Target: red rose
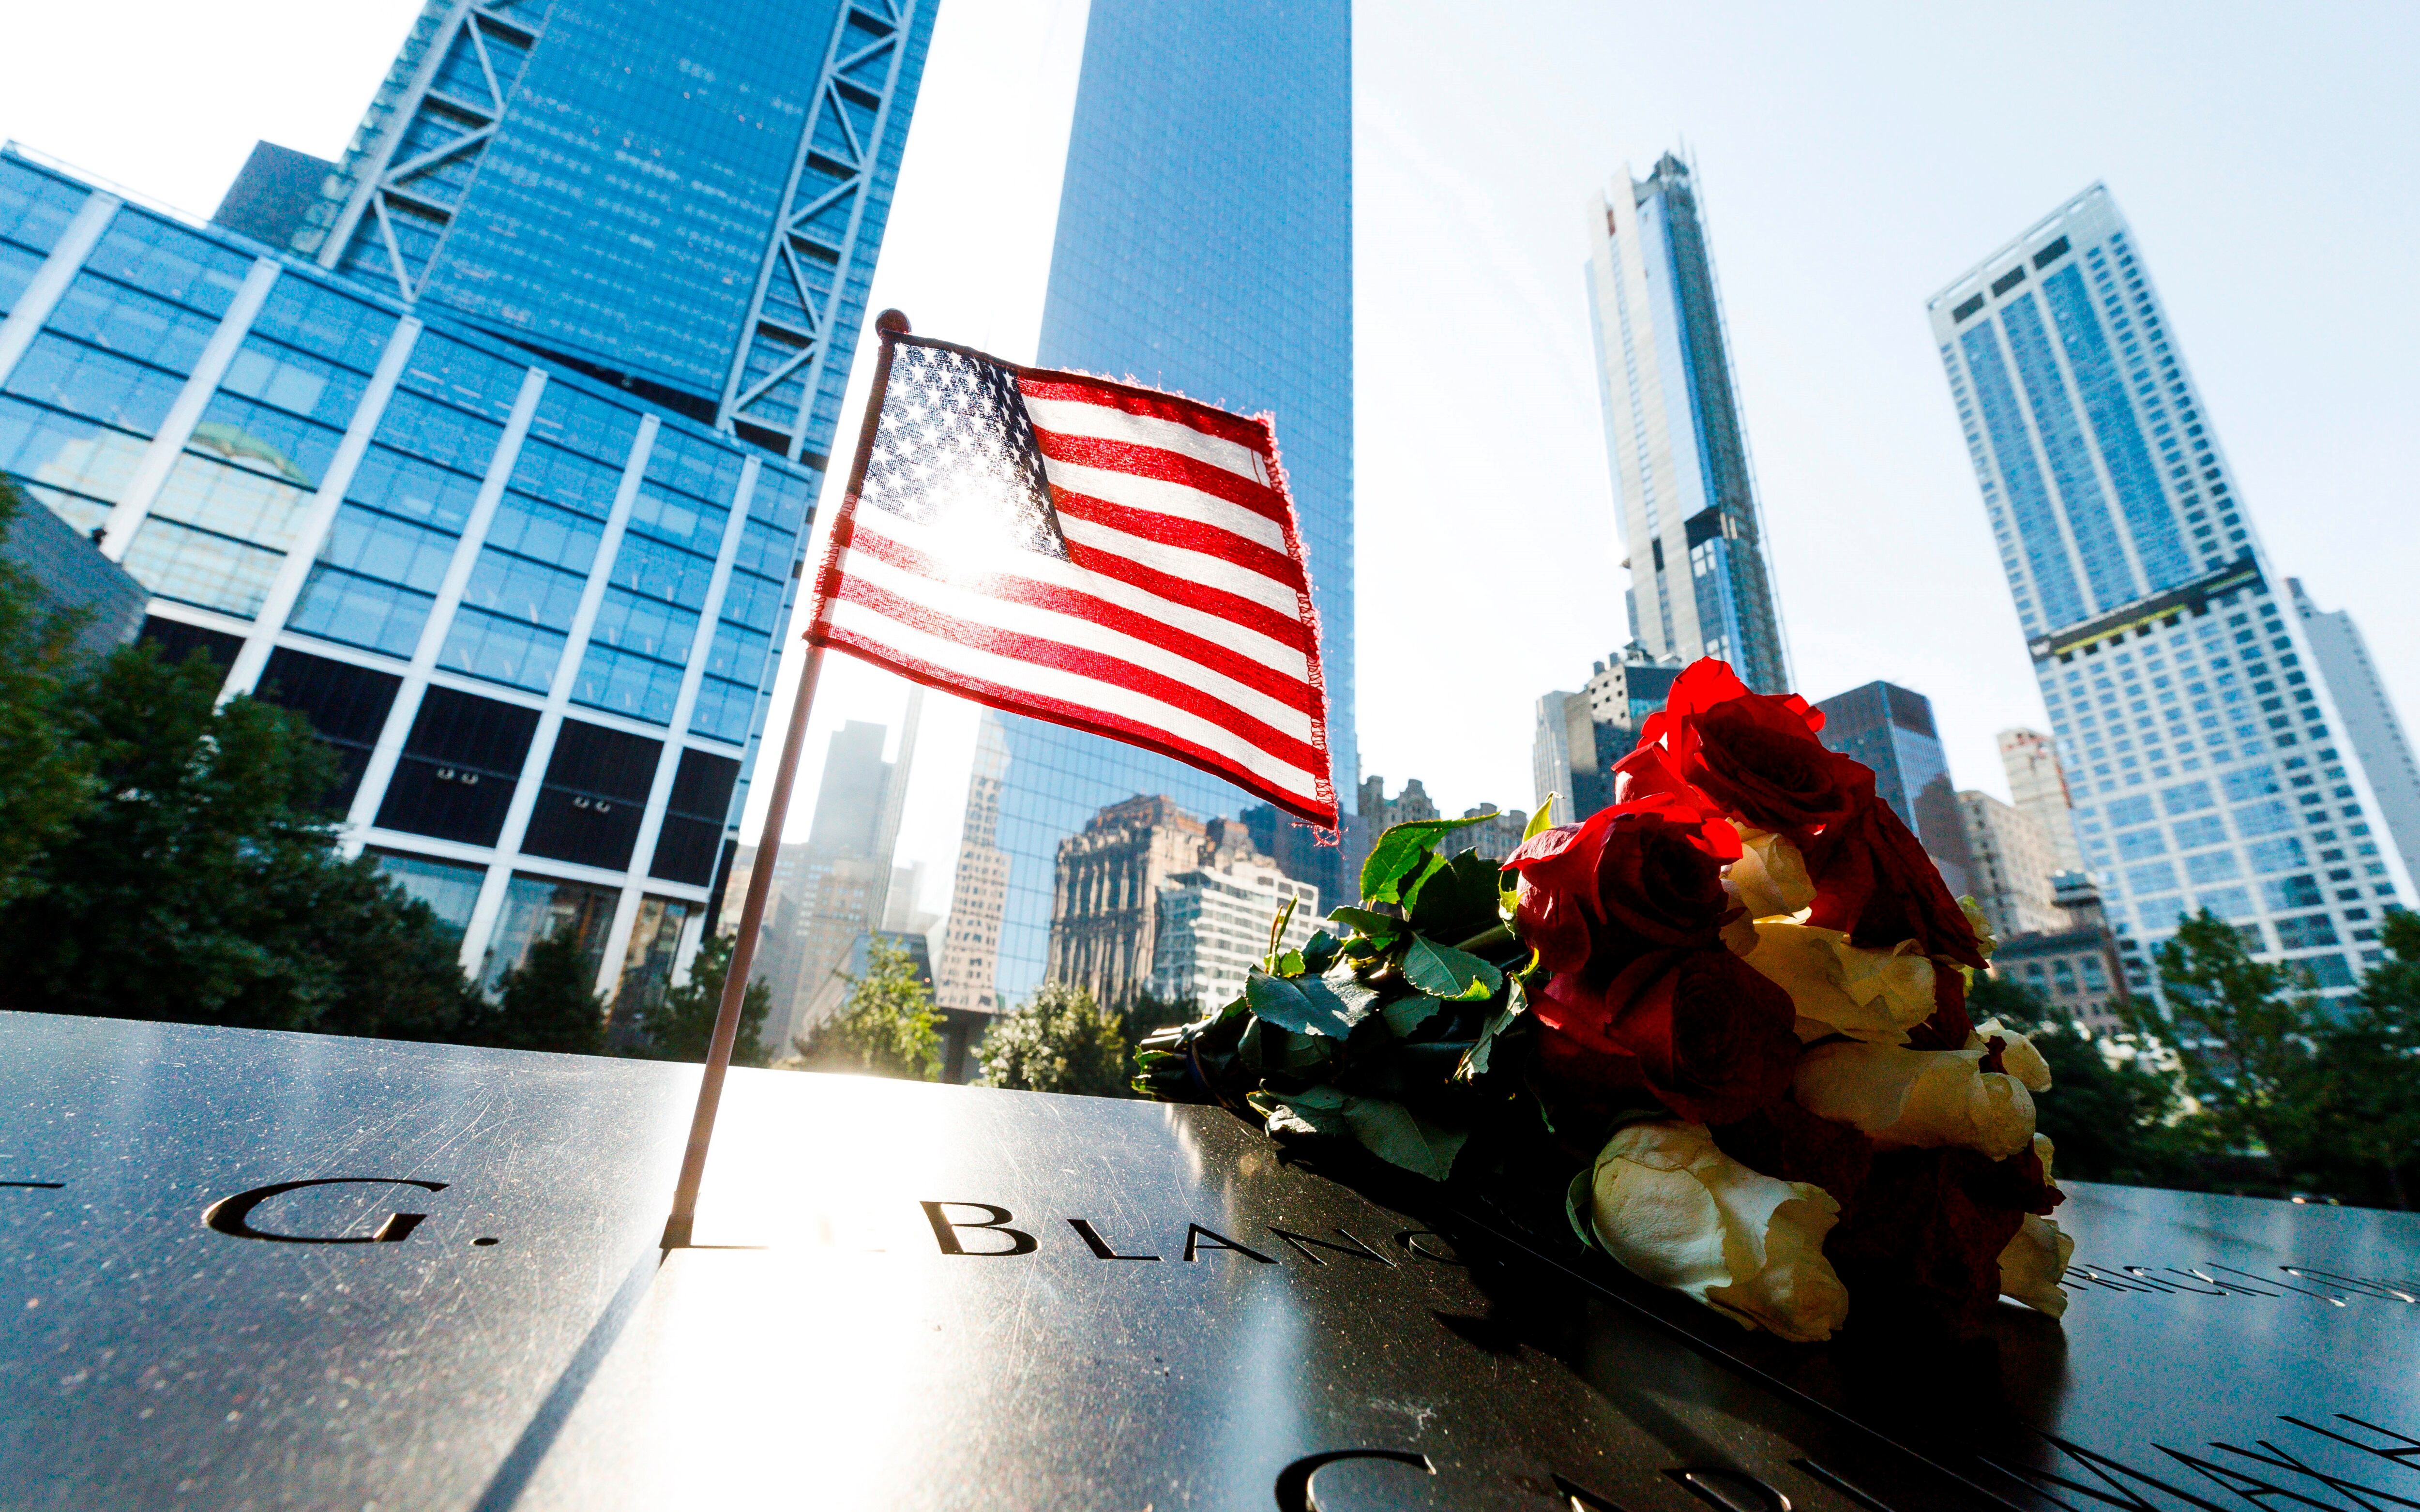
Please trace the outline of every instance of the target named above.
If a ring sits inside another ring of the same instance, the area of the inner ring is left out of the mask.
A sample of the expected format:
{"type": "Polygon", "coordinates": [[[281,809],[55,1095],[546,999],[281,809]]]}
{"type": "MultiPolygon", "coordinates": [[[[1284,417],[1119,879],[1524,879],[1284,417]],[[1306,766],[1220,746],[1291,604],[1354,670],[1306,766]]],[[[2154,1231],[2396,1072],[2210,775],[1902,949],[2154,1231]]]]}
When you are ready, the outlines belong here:
{"type": "Polygon", "coordinates": [[[1825,717],[1801,698],[1751,693],[1726,663],[1708,657],[1690,665],[1676,678],[1663,709],[1646,721],[1640,747],[1616,767],[1623,790],[1653,791],[1674,783],[1694,787],[1748,825],[1787,835],[1801,847],[1815,834],[1874,804],[1874,774],[1861,763],[1826,748],[1817,737],[1825,717]]]}
{"type": "Polygon", "coordinates": [[[1865,1310],[1859,1314],[1870,1327],[1916,1329],[1929,1333],[1972,1336],[1995,1314],[2000,1286],[1999,1256],[2018,1231],[2027,1211],[2047,1212],[2060,1198],[2041,1183],[2040,1164],[2028,1151],[1998,1162],[1970,1149],[1936,1148],[1890,1151],[1875,1155],[1860,1198],[1825,1239],[1824,1253],[1865,1310]]]}
{"type": "Polygon", "coordinates": [[[1681,1117],[1706,1124],[1730,1123],[1785,1097],[1799,1050],[1789,994],[1720,945],[1706,949],[1657,951],[1636,959],[1601,991],[1575,974],[1558,974],[1532,1005],[1539,1029],[1539,1071],[1555,1101],[1603,1111],[1624,1090],[1642,1090],[1681,1117]]]}
{"type": "Polygon", "coordinates": [[[1515,920],[1517,936],[1538,952],[1543,965],[1558,974],[1582,972],[1601,984],[1642,952],[1662,948],[1714,946],[1731,905],[1722,886],[1721,868],[1742,853],[1732,827],[1695,794],[1666,793],[1604,809],[1579,824],[1548,830],[1526,840],[1504,865],[1522,879],[1515,920]]]}
{"type": "Polygon", "coordinates": [[[1937,866],[1904,822],[1885,804],[1875,803],[1801,847],[1817,894],[1809,922],[1817,927],[1845,930],[1858,947],[1887,948],[1913,938],[1924,953],[1979,968],[1986,964],[1972,926],[1942,879],[1937,866]]]}

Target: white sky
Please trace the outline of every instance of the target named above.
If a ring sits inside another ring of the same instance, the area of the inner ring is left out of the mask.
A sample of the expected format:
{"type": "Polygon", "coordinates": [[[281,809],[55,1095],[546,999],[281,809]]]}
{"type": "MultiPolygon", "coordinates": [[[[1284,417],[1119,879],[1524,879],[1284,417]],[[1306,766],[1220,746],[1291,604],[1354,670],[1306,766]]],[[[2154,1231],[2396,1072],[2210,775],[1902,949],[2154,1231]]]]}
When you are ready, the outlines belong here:
{"type": "MultiPolygon", "coordinates": [[[[1363,772],[1421,778],[1449,813],[1483,801],[1528,806],[1531,704],[1627,638],[1582,281],[1585,197],[1596,183],[1685,140],[1696,155],[1799,688],[1815,698],[1884,676],[1932,697],[1959,785],[2004,792],[1993,732],[2043,717],[1921,307],[1926,297],[2087,182],[2105,180],[2130,219],[2273,559],[2331,608],[2351,608],[2406,716],[2420,712],[2420,600],[2407,587],[2420,556],[2409,439],[2420,400],[2420,305],[2409,251],[2420,239],[2420,8],[2398,5],[1668,6],[1390,1],[1357,11],[1358,707],[1363,772]]],[[[131,0],[106,7],[0,0],[0,133],[187,210],[208,212],[256,137],[335,156],[417,8],[416,0],[131,0]]],[[[1032,353],[1083,21],[1083,0],[951,0],[942,11],[874,294],[931,332],[1020,358],[1032,353]]],[[[928,861],[927,907],[946,904],[973,715],[929,699],[901,859],[928,861]]],[[[836,657],[828,667],[801,793],[812,795],[825,731],[847,716],[897,723],[900,684],[836,657]]]]}

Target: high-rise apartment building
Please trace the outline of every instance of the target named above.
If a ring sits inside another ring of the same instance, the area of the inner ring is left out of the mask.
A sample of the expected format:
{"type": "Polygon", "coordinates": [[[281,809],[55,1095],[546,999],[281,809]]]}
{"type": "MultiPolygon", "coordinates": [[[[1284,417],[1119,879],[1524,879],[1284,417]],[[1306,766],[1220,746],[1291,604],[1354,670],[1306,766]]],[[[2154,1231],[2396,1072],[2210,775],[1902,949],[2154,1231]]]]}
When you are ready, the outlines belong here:
{"type": "Polygon", "coordinates": [[[318,260],[137,204],[12,148],[0,160],[0,466],[147,590],[146,638],[221,662],[225,688],[302,710],[341,760],[343,833],[460,932],[464,969],[493,982],[543,933],[570,929],[596,961],[600,991],[657,979],[692,944],[743,793],[848,360],[930,21],[930,5],[655,5],[433,0],[342,164],[341,214],[318,224],[318,260]],[[813,354],[785,380],[813,392],[781,426],[723,393],[790,324],[753,310],[774,266],[813,272],[813,354]],[[835,242],[793,213],[830,168],[846,166],[847,231],[835,242]]]}
{"type": "Polygon", "coordinates": [[[1320,899],[1313,886],[1288,879],[1266,856],[1221,847],[1197,869],[1170,876],[1157,890],[1151,991],[1161,1002],[1195,1011],[1213,1010],[1243,995],[1249,974],[1268,954],[1272,926],[1290,901],[1295,906],[1279,939],[1280,949],[1300,949],[1319,928],[1320,899]]]}
{"type": "Polygon", "coordinates": [[[1995,936],[2003,940],[2024,934],[2047,932],[2065,927],[2065,917],[2055,908],[2053,876],[2062,869],[2052,841],[2033,816],[1987,793],[1966,789],[1956,794],[1965,842],[1972,893],[1995,936]]]}
{"type": "Polygon", "coordinates": [[[1730,662],[1750,687],[1766,694],[1787,693],[1791,678],[1701,204],[1692,165],[1668,153],[1643,181],[1625,173],[1590,201],[1588,277],[1608,455],[1617,492],[1618,520],[1631,577],[1628,607],[1631,634],[1654,659],[1714,657],[1730,662]]]}
{"type": "MultiPolygon", "coordinates": [[[[1047,979],[1089,988],[1101,1005],[1124,1010],[1152,988],[1156,967],[1159,896],[1178,876],[1246,865],[1275,876],[1275,861],[1254,850],[1249,831],[1240,820],[1218,817],[1206,821],[1162,796],[1137,796],[1101,809],[1080,832],[1062,839],[1056,854],[1047,979]]],[[[1264,916],[1260,928],[1264,948],[1269,919],[1264,916]]]]}
{"type": "Polygon", "coordinates": [[[1965,830],[1929,700],[1924,695],[1885,681],[1876,681],[1815,704],[1827,719],[1820,737],[1826,747],[1857,759],[1874,771],[1878,793],[1916,834],[1939,869],[1953,896],[1973,893],[1973,861],[1967,851],[1965,830]]]}
{"type": "MultiPolygon", "coordinates": [[[[1334,784],[1341,799],[1356,790],[1353,432],[1351,20],[1346,1],[1097,0],[1091,8],[1039,345],[1041,364],[1124,375],[1238,411],[1272,411],[1304,537],[1318,615],[1334,784]]],[[[1164,795],[1196,816],[1236,816],[1256,800],[1194,769],[1140,749],[1020,717],[1009,719],[998,844],[1012,865],[1000,935],[998,989],[1004,1002],[1028,996],[1049,969],[1054,870],[1061,840],[1083,831],[1095,812],[1138,794],[1164,795]]],[[[1335,867],[1300,880],[1324,888],[1344,884],[1335,867]]],[[[1298,850],[1298,860],[1339,858],[1341,847],[1298,850]]]]}
{"type": "Polygon", "coordinates": [[[1634,749],[1646,718],[1661,709],[1683,665],[1677,659],[1654,660],[1636,640],[1610,659],[1597,662],[1580,693],[1549,693],[1539,699],[1533,744],[1533,789],[1538,806],[1551,808],[1554,823],[1564,824],[1590,816],[1612,802],[1612,767],[1634,749]]]}
{"type": "Polygon", "coordinates": [[[824,470],[863,312],[866,277],[879,245],[939,0],[427,0],[367,114],[293,241],[293,249],[407,302],[442,309],[654,402],[824,470]]]}
{"type": "Polygon", "coordinates": [[[2420,765],[2360,631],[2348,611],[2320,612],[2297,578],[2287,582],[2319,668],[2334,694],[2349,738],[2376,793],[2380,815],[2408,871],[2420,872],[2420,765]]]}
{"type": "Polygon", "coordinates": [[[998,846],[1001,785],[1009,757],[1001,715],[987,709],[981,717],[970,780],[937,988],[937,1004],[945,1014],[989,1018],[1000,1010],[997,984],[1000,929],[1007,896],[1010,859],[998,846]]]}
{"type": "Polygon", "coordinates": [[[2052,737],[2024,727],[2000,731],[1996,741],[2015,808],[2034,818],[2054,850],[2056,863],[2053,871],[2079,872],[2085,869],[2073,818],[2071,793],[2052,737]]]}
{"type": "Polygon", "coordinates": [[[2285,585],[2268,559],[2133,233],[2104,187],[2096,184],[2059,207],[1933,296],[1927,310],[2071,785],[2084,861],[2102,882],[2111,925],[2129,932],[2128,970],[2139,989],[2152,986],[2144,952],[2171,932],[2180,914],[2206,908],[2237,924],[2266,956],[2304,964],[2324,989],[2349,989],[2362,964],[2380,959],[2379,915],[2412,898],[2411,874],[2384,830],[2384,809],[2302,617],[2284,610],[2285,585]]]}

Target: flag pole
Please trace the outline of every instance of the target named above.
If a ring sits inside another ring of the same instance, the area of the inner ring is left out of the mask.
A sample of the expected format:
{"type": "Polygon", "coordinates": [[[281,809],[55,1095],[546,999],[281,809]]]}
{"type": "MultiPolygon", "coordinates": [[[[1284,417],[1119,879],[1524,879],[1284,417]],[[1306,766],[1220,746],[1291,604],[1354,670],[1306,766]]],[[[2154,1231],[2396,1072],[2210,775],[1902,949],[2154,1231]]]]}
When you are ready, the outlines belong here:
{"type": "MultiPolygon", "coordinates": [[[[809,648],[786,728],[719,1006],[674,1200],[659,1245],[665,1250],[689,1247],[692,1239],[696,1202],[762,926],[825,648],[813,635],[828,606],[828,574],[819,569],[809,613],[809,648]]],[[[909,333],[909,321],[897,310],[885,310],[875,321],[880,349],[845,494],[830,538],[834,549],[843,544],[856,508],[886,392],[895,336],[909,333]]]]}

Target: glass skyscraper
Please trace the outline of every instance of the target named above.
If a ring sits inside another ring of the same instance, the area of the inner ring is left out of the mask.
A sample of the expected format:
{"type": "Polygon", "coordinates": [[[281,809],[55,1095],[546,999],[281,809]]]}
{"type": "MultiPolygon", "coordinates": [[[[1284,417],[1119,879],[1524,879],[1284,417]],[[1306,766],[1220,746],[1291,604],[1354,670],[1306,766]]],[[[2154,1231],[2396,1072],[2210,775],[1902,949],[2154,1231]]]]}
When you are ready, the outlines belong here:
{"type": "Polygon", "coordinates": [[[1729,662],[1749,686],[1763,693],[1787,693],[1791,678],[1702,210],[1690,164],[1668,153],[1644,181],[1622,177],[1590,200],[1589,288],[1607,445],[1631,582],[1626,606],[1632,636],[1655,659],[1714,657],[1729,662]]]}
{"type": "Polygon", "coordinates": [[[2128,974],[2138,991],[2153,986],[2145,950],[2171,933],[2180,915],[2206,908],[2235,923],[2262,953],[2305,964],[2324,989],[2345,989],[2381,954],[2378,925],[2383,911],[2413,899],[2412,877],[2381,825],[2380,803],[2287,588],[2265,553],[2131,231],[2105,188],[2091,186],[1932,297],[1928,312],[2073,794],[2079,841],[2124,938],[2128,974]]]}
{"type": "Polygon", "coordinates": [[[491,982],[548,930],[572,928],[597,962],[600,990],[659,983],[693,943],[744,796],[932,14],[929,0],[896,5],[497,3],[432,2],[300,238],[323,243],[315,257],[135,204],[11,147],[0,159],[0,468],[147,589],[146,638],[221,663],[226,689],[302,710],[343,763],[342,834],[460,931],[463,966],[491,982]],[[787,430],[744,402],[764,342],[810,337],[787,430]],[[809,316],[767,292],[812,263],[822,270],[809,316]],[[846,206],[846,227],[827,237],[809,202],[846,206]]]}
{"type": "MultiPolygon", "coordinates": [[[[1292,5],[1274,0],[1094,0],[1085,45],[1038,355],[1040,364],[1124,376],[1238,411],[1273,410],[1289,483],[1304,528],[1321,631],[1333,776],[1340,795],[1355,791],[1358,775],[1354,713],[1353,334],[1350,5],[1343,0],[1292,5]]],[[[1001,1002],[1023,999],[1041,982],[1046,965],[1058,845],[1105,807],[1139,795],[1165,795],[1195,817],[1234,816],[1257,800],[1192,768],[1130,746],[1023,718],[1009,718],[997,844],[1011,860],[997,967],[1001,1002]]]]}

